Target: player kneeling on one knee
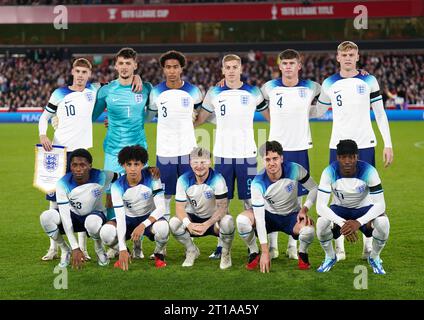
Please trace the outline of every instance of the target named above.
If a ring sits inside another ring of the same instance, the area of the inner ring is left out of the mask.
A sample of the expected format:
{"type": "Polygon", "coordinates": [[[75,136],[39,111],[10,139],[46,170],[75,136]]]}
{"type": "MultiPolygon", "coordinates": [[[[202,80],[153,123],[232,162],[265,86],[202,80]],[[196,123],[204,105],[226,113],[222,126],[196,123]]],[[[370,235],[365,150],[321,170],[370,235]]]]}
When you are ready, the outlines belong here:
{"type": "Polygon", "coordinates": [[[50,238],[57,241],[62,251],[61,260],[59,264],[60,267],[65,267],[70,264],[72,248],[72,266],[77,269],[80,269],[85,260],[84,256],[75,237],[74,232],[86,232],[94,241],[95,250],[98,258],[98,263],[101,267],[107,265],[109,261],[105,253],[100,237],[100,230],[102,226],[106,221],[106,210],[102,203],[102,194],[117,177],[115,173],[92,168],[92,156],[86,149],[75,149],[70,156],[70,172],[59,180],[56,187],[56,194],[58,210],[51,209],[43,212],[40,217],[40,221],[43,228],[50,238]],[[62,236],[65,232],[71,247],[71,249],[65,242],[62,236]]]}
{"type": "Polygon", "coordinates": [[[199,256],[200,252],[198,248],[193,242],[192,237],[201,237],[209,235],[219,236],[222,242],[222,251],[220,265],[220,269],[226,269],[232,266],[231,257],[231,249],[235,228],[232,216],[228,214],[228,203],[227,194],[228,190],[224,179],[222,175],[214,171],[211,167],[210,152],[203,148],[195,148],[190,155],[190,164],[192,171],[187,172],[180,176],[177,182],[176,191],[176,217],[171,218],[169,223],[171,231],[176,239],[186,247],[186,258],[182,265],[184,267],[189,267],[193,266],[195,259],[199,256]]]}
{"type": "Polygon", "coordinates": [[[267,234],[276,231],[282,231],[296,239],[299,239],[298,265],[300,269],[309,269],[308,248],[314,239],[314,231],[313,222],[307,213],[316,200],[317,186],[305,168],[296,163],[284,161],[282,145],[276,141],[268,141],[260,148],[259,152],[264,161],[265,171],[255,176],[251,186],[253,209],[247,210],[237,216],[237,224],[238,232],[249,249],[249,259],[246,266],[248,270],[253,270],[260,264],[260,272],[270,272],[270,258],[267,234]],[[308,190],[308,195],[303,207],[301,209],[297,197],[298,183],[302,184],[304,188],[308,190]],[[256,242],[255,227],[261,246],[261,256],[256,242]]]}
{"type": "Polygon", "coordinates": [[[160,179],[155,179],[152,175],[148,168],[144,168],[148,160],[148,152],[142,147],[137,145],[123,148],[118,155],[119,164],[125,169],[126,174],[120,177],[117,181],[112,184],[111,192],[113,205],[116,217],[103,226],[100,234],[101,238],[105,244],[114,249],[119,251],[119,259],[114,266],[128,271],[130,256],[126,244],[126,240],[138,241],[143,234],[152,241],[156,241],[156,246],[154,251],[156,268],[161,268],[166,266],[164,259],[164,250],[169,238],[169,226],[167,221],[163,218],[165,211],[165,203],[164,192],[160,179]]]}
{"type": "Polygon", "coordinates": [[[329,165],[322,173],[317,200],[317,211],[320,216],[317,221],[317,236],[325,253],[325,258],[317,272],[327,272],[333,267],[337,260],[332,243],[332,238],[338,238],[342,233],[349,242],[354,242],[358,240],[357,233],[358,229],[368,237],[372,236],[372,249],[368,261],[375,274],[385,274],[380,254],[388,238],[390,226],[389,221],[385,213],[385,201],[380,178],[376,169],[371,165],[358,159],[358,146],[354,140],[341,140],[337,146],[337,160],[329,165]],[[332,205],[328,205],[332,193],[332,205]]]}

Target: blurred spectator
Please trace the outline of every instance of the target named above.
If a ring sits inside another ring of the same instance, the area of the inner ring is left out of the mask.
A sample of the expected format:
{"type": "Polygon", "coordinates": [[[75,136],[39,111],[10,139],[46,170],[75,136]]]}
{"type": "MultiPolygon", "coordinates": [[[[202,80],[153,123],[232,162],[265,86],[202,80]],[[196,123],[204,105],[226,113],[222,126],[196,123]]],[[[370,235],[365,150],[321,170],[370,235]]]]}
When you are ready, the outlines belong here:
{"type": "MultiPolygon", "coordinates": [[[[35,107],[39,108],[45,106],[51,93],[55,88],[72,82],[71,71],[72,53],[67,49],[53,50],[36,49],[27,51],[26,56],[18,57],[7,56],[0,59],[0,108],[9,108],[10,112],[22,107],[35,107]]],[[[385,99],[386,107],[392,108],[405,109],[412,104],[424,105],[424,72],[424,53],[371,53],[361,52],[359,66],[378,78],[385,99]]],[[[190,55],[182,78],[197,85],[205,92],[210,86],[214,86],[222,78],[221,63],[222,55],[190,55]]],[[[243,67],[242,80],[250,84],[260,86],[269,80],[280,76],[279,70],[276,64],[276,54],[267,54],[251,51],[243,56],[243,67]]],[[[337,72],[338,67],[334,54],[316,53],[306,53],[303,58],[303,66],[301,72],[301,77],[322,83],[323,79],[337,72]]],[[[138,72],[144,81],[148,81],[155,85],[164,80],[158,60],[159,55],[153,56],[141,56],[138,72]]],[[[92,80],[104,83],[109,82],[116,78],[113,59],[100,57],[97,65],[94,66],[92,80]]]]}

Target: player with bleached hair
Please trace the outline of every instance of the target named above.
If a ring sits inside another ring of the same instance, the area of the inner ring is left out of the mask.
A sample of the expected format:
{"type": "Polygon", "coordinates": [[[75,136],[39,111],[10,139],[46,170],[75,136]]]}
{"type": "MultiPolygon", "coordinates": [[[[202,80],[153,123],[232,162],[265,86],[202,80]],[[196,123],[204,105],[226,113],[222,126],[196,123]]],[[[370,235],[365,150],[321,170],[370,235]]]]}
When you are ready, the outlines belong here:
{"type": "Polygon", "coordinates": [[[228,212],[228,191],[225,180],[222,175],[218,173],[211,168],[211,156],[209,151],[203,148],[197,147],[190,153],[190,165],[192,170],[188,171],[178,178],[176,189],[176,216],[171,218],[169,223],[172,233],[178,242],[184,245],[186,252],[186,257],[182,265],[184,267],[189,267],[193,266],[200,253],[199,249],[194,243],[191,237],[201,237],[209,235],[216,236],[221,239],[222,249],[220,264],[220,269],[226,269],[232,267],[231,254],[231,249],[235,228],[233,218],[228,212]]]}
{"type": "MultiPolygon", "coordinates": [[[[331,106],[333,114],[333,124],[330,142],[330,163],[336,160],[336,145],[340,140],[351,139],[357,143],[359,150],[359,160],[364,161],[375,167],[375,148],[377,140],[372,127],[370,112],[370,107],[373,110],[377,124],[384,142],[383,157],[385,168],[393,162],[393,150],[388,120],[385,112],[379,84],[373,75],[360,73],[356,67],[359,60],[358,46],[350,41],[344,41],[337,47],[337,60],[340,64],[340,72],[335,74],[324,80],[317,105],[317,116],[319,117],[331,106]]],[[[345,260],[345,254],[343,236],[336,239],[336,253],[339,260],[345,260]]],[[[371,238],[363,236],[363,251],[362,258],[367,259],[372,249],[371,238]]]]}
{"type": "Polygon", "coordinates": [[[267,233],[281,231],[299,240],[298,265],[299,269],[305,270],[310,268],[308,249],[314,238],[314,231],[313,222],[307,213],[315,202],[317,191],[317,185],[306,169],[297,163],[285,161],[281,144],[276,141],[267,141],[258,151],[264,161],[265,169],[262,173],[256,175],[252,183],[252,209],[243,212],[237,216],[237,226],[239,234],[248,247],[250,253],[246,269],[255,270],[259,263],[261,272],[269,272],[271,264],[267,233]],[[297,199],[298,189],[298,183],[302,184],[309,192],[306,200],[301,208],[297,199]],[[260,255],[256,240],[255,229],[258,236],[262,251],[260,255]]]}
{"type": "MultiPolygon", "coordinates": [[[[203,102],[202,107],[194,124],[196,126],[200,125],[212,115],[216,115],[216,134],[213,152],[214,156],[214,170],[224,176],[228,189],[228,197],[230,201],[234,196],[236,180],[237,184],[238,197],[243,203],[245,209],[251,208],[251,183],[257,172],[257,148],[254,136],[254,116],[256,111],[263,112],[267,107],[259,88],[248,84],[241,81],[242,67],[241,58],[234,54],[228,54],[222,58],[222,72],[225,78],[221,86],[215,86],[209,89],[203,102]]],[[[210,258],[220,258],[222,244],[218,243],[217,249],[211,254],[210,258]]]]}
{"type": "Polygon", "coordinates": [[[347,139],[340,141],[337,145],[337,160],[331,163],[322,173],[320,182],[316,208],[319,215],[317,222],[317,236],[325,253],[325,258],[317,272],[328,272],[338,260],[332,244],[332,239],[344,235],[349,242],[356,242],[358,229],[365,235],[372,238],[372,247],[368,261],[375,274],[385,274],[380,254],[388,239],[390,227],[389,220],[385,213],[385,203],[382,185],[377,170],[367,162],[358,160],[359,150],[355,141],[347,139]],[[330,206],[327,205],[332,194],[332,201],[330,206]]]}
{"type": "Polygon", "coordinates": [[[137,145],[124,147],[118,154],[118,161],[125,171],[126,174],[122,176],[113,184],[111,189],[112,201],[115,212],[116,219],[107,222],[102,228],[100,232],[101,238],[105,244],[119,252],[119,259],[114,266],[128,271],[128,265],[130,261],[130,256],[126,244],[126,240],[139,241],[143,235],[156,242],[156,246],[154,251],[155,263],[156,268],[161,268],[166,266],[164,259],[164,249],[169,238],[169,226],[164,216],[165,211],[164,192],[160,178],[154,178],[146,166],[148,159],[148,154],[145,148],[137,145]]]}
{"type": "Polygon", "coordinates": [[[72,266],[77,269],[81,268],[85,260],[84,254],[80,247],[75,237],[74,232],[86,232],[93,239],[96,254],[98,258],[98,264],[105,267],[109,262],[103,247],[100,237],[100,229],[106,221],[106,210],[102,202],[102,196],[104,192],[117,177],[116,173],[96,169],[92,168],[92,155],[85,149],[75,149],[70,156],[70,168],[71,172],[68,173],[57,182],[56,194],[58,209],[50,209],[43,212],[40,217],[40,222],[43,229],[51,239],[57,242],[62,251],[59,267],[68,267],[72,256],[72,266]],[[71,246],[69,247],[66,243],[62,235],[65,233],[71,246]]]}

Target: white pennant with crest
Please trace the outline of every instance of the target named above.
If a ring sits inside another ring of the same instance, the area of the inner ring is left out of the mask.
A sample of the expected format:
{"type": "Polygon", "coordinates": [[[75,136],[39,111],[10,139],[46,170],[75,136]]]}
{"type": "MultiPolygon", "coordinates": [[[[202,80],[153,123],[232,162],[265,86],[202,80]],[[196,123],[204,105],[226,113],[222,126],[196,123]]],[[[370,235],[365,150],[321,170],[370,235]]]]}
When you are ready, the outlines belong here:
{"type": "Polygon", "coordinates": [[[45,151],[41,144],[35,144],[35,164],[34,179],[33,186],[45,193],[50,193],[55,192],[56,188],[56,184],[58,180],[64,176],[66,172],[66,168],[67,156],[66,147],[54,145],[52,151],[45,151]]]}

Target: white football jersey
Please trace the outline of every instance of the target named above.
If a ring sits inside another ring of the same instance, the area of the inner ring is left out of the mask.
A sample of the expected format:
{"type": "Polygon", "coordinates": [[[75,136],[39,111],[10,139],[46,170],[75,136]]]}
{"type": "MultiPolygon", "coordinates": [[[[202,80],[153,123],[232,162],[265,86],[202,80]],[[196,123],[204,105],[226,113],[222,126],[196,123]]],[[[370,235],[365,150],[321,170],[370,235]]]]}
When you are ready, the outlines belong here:
{"type": "Polygon", "coordinates": [[[197,146],[192,118],[193,110],[203,101],[203,96],[201,90],[185,81],[180,89],[171,89],[166,86],[166,82],[163,82],[153,88],[150,95],[149,109],[158,112],[157,134],[156,145],[156,152],[158,156],[171,157],[187,155],[197,146]]]}
{"type": "Polygon", "coordinates": [[[58,205],[70,204],[71,211],[78,215],[83,216],[87,215],[95,211],[106,213],[102,198],[103,191],[109,188],[112,181],[115,175],[113,172],[95,169],[91,169],[89,181],[82,185],[77,185],[73,178],[72,172],[68,173],[57,182],[56,195],[58,205]]]}
{"type": "Polygon", "coordinates": [[[252,201],[252,207],[260,207],[264,206],[266,211],[280,215],[287,215],[294,212],[298,212],[300,208],[297,197],[298,183],[304,184],[308,183],[308,186],[316,188],[316,184],[312,179],[306,169],[300,165],[294,162],[284,161],[282,165],[283,174],[279,180],[273,183],[269,178],[265,170],[260,174],[256,175],[251,185],[252,201]]]}
{"type": "Polygon", "coordinates": [[[209,89],[205,97],[202,107],[210,113],[215,113],[216,117],[216,132],[214,148],[213,152],[214,156],[228,158],[245,158],[256,157],[257,153],[257,148],[254,137],[254,132],[253,123],[255,111],[262,111],[266,109],[263,96],[258,88],[244,83],[239,89],[232,89],[226,86],[220,87],[216,86],[209,89]]]}
{"type": "Polygon", "coordinates": [[[162,184],[160,179],[154,179],[148,170],[149,169],[142,169],[142,178],[140,182],[137,186],[129,187],[126,175],[121,176],[117,181],[113,183],[111,188],[112,200],[114,208],[119,208],[124,207],[126,216],[135,217],[150,215],[155,210],[154,197],[158,194],[163,192],[162,184]]]}
{"type": "Polygon", "coordinates": [[[228,189],[225,180],[222,175],[216,172],[212,168],[209,171],[209,176],[203,184],[197,184],[194,172],[190,170],[179,177],[177,181],[175,200],[178,202],[187,202],[186,208],[186,212],[193,214],[201,218],[210,218],[216,210],[216,199],[220,199],[227,198],[228,189]]]}
{"type": "Polygon", "coordinates": [[[53,144],[67,147],[67,151],[72,151],[79,148],[83,148],[87,149],[93,147],[92,126],[92,114],[96,98],[97,89],[99,88],[88,82],[83,92],[70,90],[67,86],[56,89],[51,96],[45,110],[53,114],[56,114],[58,118],[58,126],[54,133],[53,144]]]}
{"type": "Polygon", "coordinates": [[[333,123],[330,144],[330,149],[335,149],[340,140],[350,139],[355,141],[360,149],[368,148],[376,146],[377,142],[372,126],[370,114],[371,103],[381,100],[380,87],[375,77],[371,75],[364,76],[360,74],[350,78],[344,78],[338,73],[324,80],[318,101],[325,105],[331,106],[333,114],[333,123]]]}
{"type": "Polygon", "coordinates": [[[262,86],[261,90],[265,100],[269,101],[268,105],[270,112],[270,128],[269,141],[278,141],[283,146],[283,150],[288,151],[297,151],[309,149],[313,147],[309,122],[309,113],[313,99],[319,94],[321,88],[318,83],[308,80],[300,80],[296,86],[290,87],[284,86],[281,78],[268,81],[262,86]]]}
{"type": "Polygon", "coordinates": [[[345,178],[340,175],[339,163],[336,161],[326,167],[321,176],[319,187],[319,191],[333,195],[331,204],[333,204],[349,208],[361,208],[372,204],[369,194],[375,194],[383,192],[380,178],[376,169],[371,165],[362,161],[357,161],[356,173],[354,177],[345,178]]]}

